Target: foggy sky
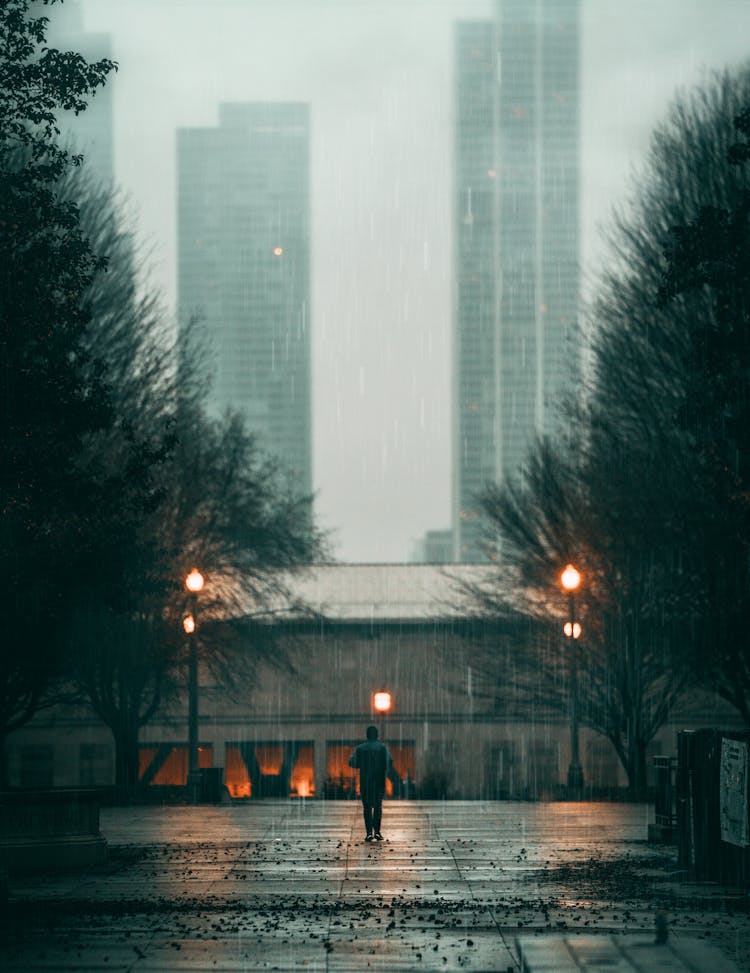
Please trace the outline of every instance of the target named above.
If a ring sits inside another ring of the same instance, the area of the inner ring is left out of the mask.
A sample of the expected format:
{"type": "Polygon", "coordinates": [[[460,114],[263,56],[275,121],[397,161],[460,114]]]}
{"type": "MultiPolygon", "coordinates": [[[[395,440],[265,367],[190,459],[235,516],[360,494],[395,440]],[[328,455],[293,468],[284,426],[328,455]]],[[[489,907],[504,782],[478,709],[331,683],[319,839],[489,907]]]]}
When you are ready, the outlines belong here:
{"type": "MultiPolygon", "coordinates": [[[[408,557],[413,541],[429,529],[449,526],[451,481],[451,259],[453,22],[492,17],[494,3],[483,0],[81,0],[86,30],[111,32],[119,71],[114,81],[116,179],[131,199],[145,244],[153,253],[152,283],[164,290],[170,308],[175,304],[175,129],[216,124],[220,101],[299,100],[312,104],[312,276],[314,480],[320,524],[334,530],[335,556],[352,561],[398,561],[408,557]]],[[[750,2],[733,0],[582,0],[581,101],[582,167],[581,177],[582,267],[587,281],[602,254],[596,233],[613,205],[626,198],[628,174],[641,161],[652,126],[662,117],[677,87],[693,85],[706,71],[750,58],[750,2]]]]}

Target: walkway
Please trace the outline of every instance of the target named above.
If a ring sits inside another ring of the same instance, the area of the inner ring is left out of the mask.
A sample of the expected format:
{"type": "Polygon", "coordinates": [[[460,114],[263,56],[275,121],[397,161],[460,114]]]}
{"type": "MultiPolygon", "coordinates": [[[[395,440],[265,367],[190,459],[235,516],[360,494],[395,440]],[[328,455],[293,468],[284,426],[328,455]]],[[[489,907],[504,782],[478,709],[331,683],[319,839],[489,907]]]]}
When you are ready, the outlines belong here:
{"type": "Polygon", "coordinates": [[[518,937],[552,945],[554,933],[582,943],[594,932],[602,945],[606,935],[636,934],[652,942],[656,907],[668,909],[671,936],[677,945],[691,935],[721,946],[724,956],[735,960],[740,970],[750,971],[750,922],[743,910],[745,896],[728,897],[720,890],[678,884],[673,850],[645,844],[649,808],[640,805],[447,802],[388,802],[385,807],[382,844],[364,844],[360,809],[355,803],[271,801],[231,806],[103,809],[101,826],[112,851],[109,865],[83,874],[17,878],[11,882],[11,901],[0,923],[0,969],[7,972],[105,970],[133,973],[278,970],[351,971],[518,971],[518,937]]]}

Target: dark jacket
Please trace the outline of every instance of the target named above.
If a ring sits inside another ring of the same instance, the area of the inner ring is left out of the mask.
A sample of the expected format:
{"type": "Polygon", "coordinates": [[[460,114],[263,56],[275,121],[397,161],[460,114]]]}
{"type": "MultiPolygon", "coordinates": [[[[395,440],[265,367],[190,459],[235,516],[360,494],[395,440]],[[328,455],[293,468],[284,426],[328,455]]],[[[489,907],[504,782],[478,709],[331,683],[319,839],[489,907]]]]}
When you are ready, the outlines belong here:
{"type": "Polygon", "coordinates": [[[386,745],[377,740],[369,740],[356,747],[349,761],[349,766],[360,769],[360,790],[363,800],[369,800],[375,798],[382,798],[385,791],[386,775],[392,764],[392,757],[386,745]]]}

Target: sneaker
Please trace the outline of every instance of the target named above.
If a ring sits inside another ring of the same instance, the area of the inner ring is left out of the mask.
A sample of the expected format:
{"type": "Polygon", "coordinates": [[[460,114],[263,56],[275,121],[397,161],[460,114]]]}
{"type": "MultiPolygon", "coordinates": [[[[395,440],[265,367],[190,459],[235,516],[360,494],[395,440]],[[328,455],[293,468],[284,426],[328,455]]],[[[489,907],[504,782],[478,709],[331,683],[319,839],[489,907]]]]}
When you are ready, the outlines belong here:
{"type": "Polygon", "coordinates": [[[380,832],[376,832],[374,836],[375,840],[380,841],[384,840],[382,835],[380,832]]]}
{"type": "Polygon", "coordinates": [[[373,839],[373,835],[368,833],[365,837],[365,842],[371,842],[373,839]]]}

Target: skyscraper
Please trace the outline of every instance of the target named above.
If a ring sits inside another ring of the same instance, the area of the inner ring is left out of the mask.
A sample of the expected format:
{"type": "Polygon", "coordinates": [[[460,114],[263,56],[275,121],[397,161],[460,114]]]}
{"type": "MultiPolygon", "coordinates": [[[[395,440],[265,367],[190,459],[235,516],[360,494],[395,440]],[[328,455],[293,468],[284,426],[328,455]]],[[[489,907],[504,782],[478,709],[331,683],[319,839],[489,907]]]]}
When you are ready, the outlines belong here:
{"type": "Polygon", "coordinates": [[[229,407],[243,413],[262,446],[283,462],[299,491],[310,492],[312,479],[311,410],[309,106],[296,103],[221,104],[218,127],[177,131],[178,201],[178,300],[181,321],[197,312],[207,330],[214,374],[210,405],[217,415],[229,407]]]}
{"type": "MultiPolygon", "coordinates": [[[[116,73],[111,71],[104,86],[97,89],[94,95],[89,98],[86,110],[76,116],[71,112],[60,112],[60,126],[63,143],[69,141],[72,150],[84,156],[84,170],[98,182],[110,186],[114,180],[113,121],[113,106],[112,87],[116,79],[116,73]]],[[[50,47],[66,51],[71,50],[82,55],[89,62],[112,57],[112,40],[110,34],[85,31],[83,23],[83,17],[80,4],[68,1],[64,4],[49,9],[50,21],[47,40],[50,47]]]]}
{"type": "Polygon", "coordinates": [[[455,251],[454,436],[453,525],[457,560],[483,559],[478,497],[486,484],[517,475],[535,434],[554,428],[554,403],[571,384],[577,371],[579,118],[579,0],[499,0],[497,22],[459,23],[456,34],[455,251]]]}
{"type": "Polygon", "coordinates": [[[456,33],[454,223],[455,239],[453,457],[453,535],[457,560],[474,560],[477,555],[479,525],[477,497],[486,483],[496,480],[499,439],[497,370],[498,354],[498,274],[497,115],[498,95],[495,26],[491,21],[458,23],[456,33]]]}

